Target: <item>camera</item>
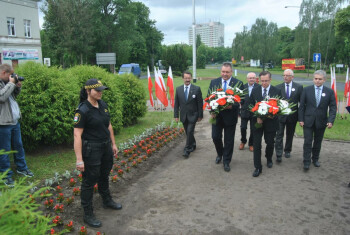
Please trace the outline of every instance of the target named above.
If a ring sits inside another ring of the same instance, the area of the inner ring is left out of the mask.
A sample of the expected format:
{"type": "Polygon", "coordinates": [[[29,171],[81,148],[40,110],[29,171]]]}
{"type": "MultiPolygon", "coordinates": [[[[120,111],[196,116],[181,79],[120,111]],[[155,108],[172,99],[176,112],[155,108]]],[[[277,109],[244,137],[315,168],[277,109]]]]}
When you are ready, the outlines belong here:
{"type": "Polygon", "coordinates": [[[13,73],[11,76],[15,79],[15,83],[19,83],[17,82],[22,81],[20,82],[24,81],[24,77],[20,76],[18,76],[18,74],[13,73]]]}

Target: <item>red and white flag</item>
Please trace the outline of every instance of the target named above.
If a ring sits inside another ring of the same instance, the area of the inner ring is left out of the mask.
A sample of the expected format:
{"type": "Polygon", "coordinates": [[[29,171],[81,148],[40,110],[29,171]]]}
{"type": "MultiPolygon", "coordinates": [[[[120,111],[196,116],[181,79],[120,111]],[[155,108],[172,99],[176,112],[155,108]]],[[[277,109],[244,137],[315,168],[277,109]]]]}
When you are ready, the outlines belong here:
{"type": "Polygon", "coordinates": [[[334,91],[337,107],[338,105],[337,93],[336,86],[336,79],[335,70],[335,66],[332,70],[332,66],[331,68],[331,89],[334,91]]]}
{"type": "Polygon", "coordinates": [[[167,81],[167,86],[169,87],[170,101],[171,106],[174,108],[174,89],[173,78],[172,73],[171,66],[169,66],[169,69],[167,81]]]}
{"type": "Polygon", "coordinates": [[[345,106],[349,113],[350,113],[350,87],[349,72],[349,68],[347,68],[346,80],[344,92],[344,96],[346,97],[346,104],[345,106]]]}
{"type": "Polygon", "coordinates": [[[154,106],[153,99],[153,94],[152,90],[153,84],[151,79],[150,70],[149,72],[149,68],[147,65],[148,79],[148,85],[149,95],[150,103],[152,107],[154,106]]]}
{"type": "Polygon", "coordinates": [[[155,91],[157,99],[166,107],[168,106],[168,102],[166,94],[166,90],[165,86],[164,81],[161,76],[160,72],[157,72],[157,70],[154,66],[155,80],[155,91]]]}

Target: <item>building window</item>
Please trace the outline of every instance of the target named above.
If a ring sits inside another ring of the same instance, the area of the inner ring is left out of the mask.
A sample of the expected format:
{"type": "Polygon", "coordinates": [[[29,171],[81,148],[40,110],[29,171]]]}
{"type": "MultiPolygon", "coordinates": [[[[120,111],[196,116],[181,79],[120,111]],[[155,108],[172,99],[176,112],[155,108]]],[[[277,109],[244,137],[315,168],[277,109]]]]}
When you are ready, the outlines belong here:
{"type": "Polygon", "coordinates": [[[15,31],[15,27],[14,18],[7,18],[8,34],[10,36],[16,36],[15,31]]]}
{"type": "Polygon", "coordinates": [[[27,38],[31,38],[31,27],[30,22],[31,24],[30,20],[24,20],[24,27],[25,37],[27,38]]]}

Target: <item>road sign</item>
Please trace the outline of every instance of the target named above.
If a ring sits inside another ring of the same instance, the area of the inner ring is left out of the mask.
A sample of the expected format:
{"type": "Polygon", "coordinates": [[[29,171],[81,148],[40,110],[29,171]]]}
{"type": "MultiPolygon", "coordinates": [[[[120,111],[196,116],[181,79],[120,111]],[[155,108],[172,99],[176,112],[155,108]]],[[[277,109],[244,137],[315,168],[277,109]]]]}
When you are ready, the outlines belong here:
{"type": "Polygon", "coordinates": [[[313,61],[316,62],[320,62],[321,60],[321,53],[314,53],[313,56],[313,61]]]}

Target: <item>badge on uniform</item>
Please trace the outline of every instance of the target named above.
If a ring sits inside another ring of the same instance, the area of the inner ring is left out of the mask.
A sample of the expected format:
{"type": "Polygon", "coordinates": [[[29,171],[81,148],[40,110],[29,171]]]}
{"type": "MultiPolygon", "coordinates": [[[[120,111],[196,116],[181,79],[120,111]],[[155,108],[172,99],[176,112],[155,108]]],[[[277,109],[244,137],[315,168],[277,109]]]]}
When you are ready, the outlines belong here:
{"type": "Polygon", "coordinates": [[[105,110],[106,114],[108,111],[106,108],[105,110]]]}
{"type": "Polygon", "coordinates": [[[79,113],[76,113],[74,119],[74,124],[78,124],[79,122],[81,117],[79,113]]]}

